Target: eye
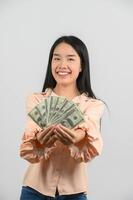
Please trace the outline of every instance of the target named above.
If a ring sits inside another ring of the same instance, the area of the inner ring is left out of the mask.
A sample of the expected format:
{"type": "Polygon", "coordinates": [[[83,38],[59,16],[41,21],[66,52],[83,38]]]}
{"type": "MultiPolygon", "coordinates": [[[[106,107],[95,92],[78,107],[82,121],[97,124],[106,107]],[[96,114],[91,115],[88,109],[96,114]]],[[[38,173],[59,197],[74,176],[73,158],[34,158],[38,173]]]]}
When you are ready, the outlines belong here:
{"type": "Polygon", "coordinates": [[[74,59],[72,58],[67,59],[70,61],[74,61],[74,59]]]}
{"type": "Polygon", "coordinates": [[[53,60],[60,60],[60,58],[56,57],[54,57],[53,60]]]}

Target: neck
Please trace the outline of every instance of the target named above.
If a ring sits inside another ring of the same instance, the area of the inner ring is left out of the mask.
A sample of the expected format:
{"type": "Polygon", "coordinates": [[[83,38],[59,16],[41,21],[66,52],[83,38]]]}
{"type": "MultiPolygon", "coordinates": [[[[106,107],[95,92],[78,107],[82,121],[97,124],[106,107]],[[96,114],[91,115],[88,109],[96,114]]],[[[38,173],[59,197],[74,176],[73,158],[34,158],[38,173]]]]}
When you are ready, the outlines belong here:
{"type": "Polygon", "coordinates": [[[71,99],[72,98],[76,96],[80,95],[80,91],[79,93],[78,89],[76,85],[68,85],[70,86],[66,85],[68,86],[64,85],[56,84],[55,88],[53,90],[56,94],[60,96],[64,96],[71,99]]]}

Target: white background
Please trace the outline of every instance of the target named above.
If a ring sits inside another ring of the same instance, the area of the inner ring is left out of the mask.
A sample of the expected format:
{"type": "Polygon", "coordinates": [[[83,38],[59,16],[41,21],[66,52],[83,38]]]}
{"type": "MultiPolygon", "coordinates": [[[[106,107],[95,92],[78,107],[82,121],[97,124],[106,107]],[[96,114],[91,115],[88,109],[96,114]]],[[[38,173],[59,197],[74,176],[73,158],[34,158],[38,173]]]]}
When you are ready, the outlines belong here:
{"type": "Polygon", "coordinates": [[[40,92],[43,85],[50,47],[57,38],[63,35],[75,35],[85,42],[88,48],[90,60],[92,89],[97,96],[105,101],[108,105],[110,110],[110,115],[106,109],[102,122],[102,133],[104,144],[102,155],[96,158],[90,163],[88,163],[89,185],[89,191],[88,200],[133,200],[133,159],[133,131],[132,127],[133,113],[133,96],[132,92],[133,60],[133,2],[129,0],[66,0],[59,0],[55,1],[49,0],[0,0],[0,67],[1,71],[0,75],[1,107],[0,122],[1,126],[0,139],[0,200],[18,200],[19,198],[23,176],[28,164],[29,163],[19,157],[19,147],[25,124],[26,113],[25,106],[26,96],[33,92],[40,92]]]}

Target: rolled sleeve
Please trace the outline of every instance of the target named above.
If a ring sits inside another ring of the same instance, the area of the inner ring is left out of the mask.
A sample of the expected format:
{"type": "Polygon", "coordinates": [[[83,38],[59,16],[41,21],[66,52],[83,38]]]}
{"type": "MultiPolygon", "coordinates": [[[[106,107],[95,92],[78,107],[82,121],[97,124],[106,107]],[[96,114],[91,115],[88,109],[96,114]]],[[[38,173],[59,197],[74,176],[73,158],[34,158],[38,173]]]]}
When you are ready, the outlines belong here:
{"type": "Polygon", "coordinates": [[[84,113],[84,117],[85,121],[75,127],[75,130],[80,128],[80,129],[84,130],[86,134],[84,138],[79,142],[73,145],[69,146],[70,153],[72,157],[76,160],[80,162],[87,162],[91,160],[102,153],[103,145],[103,140],[101,134],[101,129],[100,124],[101,126],[101,120],[104,112],[105,106],[105,104],[100,100],[93,99],[86,109],[84,113]]]}
{"type": "MultiPolygon", "coordinates": [[[[38,132],[44,130],[41,128],[27,115],[26,118],[26,123],[24,132],[22,138],[22,142],[21,142],[19,151],[20,153],[20,157],[21,157],[26,160],[30,162],[31,163],[36,163],[40,161],[41,159],[45,159],[47,160],[52,152],[56,146],[54,144],[53,146],[49,148],[44,146],[45,145],[40,144],[36,136],[38,132]]],[[[27,97],[26,102],[26,113],[30,112],[34,106],[36,106],[39,102],[36,94],[31,94],[31,95],[27,97]]]]}

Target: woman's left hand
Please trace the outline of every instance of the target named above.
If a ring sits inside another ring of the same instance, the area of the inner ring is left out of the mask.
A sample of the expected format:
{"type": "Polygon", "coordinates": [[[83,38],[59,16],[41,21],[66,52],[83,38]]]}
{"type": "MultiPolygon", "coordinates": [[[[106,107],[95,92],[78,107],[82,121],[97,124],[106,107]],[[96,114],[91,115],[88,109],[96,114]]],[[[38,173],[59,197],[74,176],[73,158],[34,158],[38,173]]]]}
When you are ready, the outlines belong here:
{"type": "Polygon", "coordinates": [[[67,145],[74,144],[78,142],[84,138],[85,136],[85,131],[81,130],[82,129],[73,130],[66,127],[60,124],[59,124],[55,126],[54,132],[56,136],[56,138],[60,140],[63,144],[67,145]]]}

